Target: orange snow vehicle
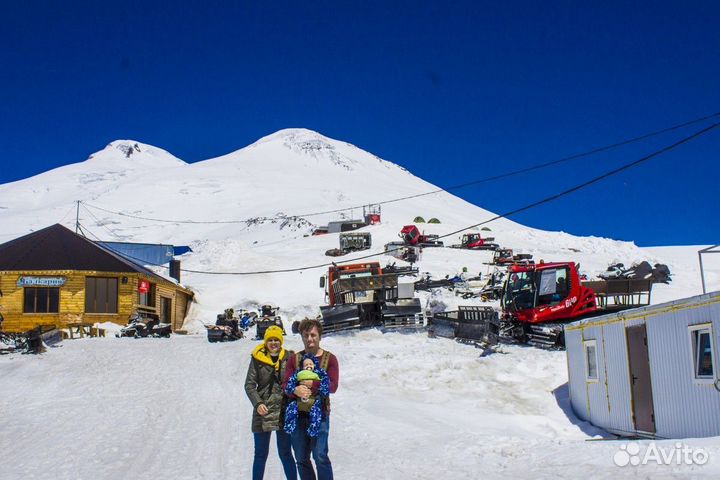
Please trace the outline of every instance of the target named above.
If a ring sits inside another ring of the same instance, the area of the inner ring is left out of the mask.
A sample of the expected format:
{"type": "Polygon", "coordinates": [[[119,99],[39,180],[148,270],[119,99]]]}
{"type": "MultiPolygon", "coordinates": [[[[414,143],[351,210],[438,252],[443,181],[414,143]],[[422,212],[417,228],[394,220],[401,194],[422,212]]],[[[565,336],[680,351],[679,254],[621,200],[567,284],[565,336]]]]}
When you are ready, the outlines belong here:
{"type": "Polygon", "coordinates": [[[377,326],[384,328],[423,328],[423,320],[420,299],[414,297],[413,283],[402,284],[398,282],[398,278],[405,273],[402,269],[392,269],[386,272],[377,261],[357,264],[337,265],[330,266],[327,274],[320,279],[320,286],[325,289],[325,298],[328,305],[320,307],[323,330],[328,333],[377,326]]]}

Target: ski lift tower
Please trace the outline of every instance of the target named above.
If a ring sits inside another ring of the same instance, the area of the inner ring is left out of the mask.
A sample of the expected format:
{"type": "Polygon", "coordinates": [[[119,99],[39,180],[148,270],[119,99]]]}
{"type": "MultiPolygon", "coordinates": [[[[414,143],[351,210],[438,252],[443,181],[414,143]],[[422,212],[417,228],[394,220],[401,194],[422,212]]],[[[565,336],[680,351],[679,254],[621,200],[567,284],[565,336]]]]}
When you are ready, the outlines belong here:
{"type": "Polygon", "coordinates": [[[370,204],[363,206],[363,217],[366,225],[373,225],[381,223],[381,204],[370,204]]]}

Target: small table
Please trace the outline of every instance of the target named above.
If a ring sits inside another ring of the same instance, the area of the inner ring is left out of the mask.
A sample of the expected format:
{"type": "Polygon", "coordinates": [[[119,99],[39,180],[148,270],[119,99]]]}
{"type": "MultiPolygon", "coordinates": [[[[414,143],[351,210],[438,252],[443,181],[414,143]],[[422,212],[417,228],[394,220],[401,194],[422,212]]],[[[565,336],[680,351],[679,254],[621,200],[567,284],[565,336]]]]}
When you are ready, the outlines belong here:
{"type": "Polygon", "coordinates": [[[105,329],[93,326],[93,324],[87,323],[72,323],[65,325],[69,333],[67,334],[70,339],[78,338],[91,337],[105,337],[105,329]]]}

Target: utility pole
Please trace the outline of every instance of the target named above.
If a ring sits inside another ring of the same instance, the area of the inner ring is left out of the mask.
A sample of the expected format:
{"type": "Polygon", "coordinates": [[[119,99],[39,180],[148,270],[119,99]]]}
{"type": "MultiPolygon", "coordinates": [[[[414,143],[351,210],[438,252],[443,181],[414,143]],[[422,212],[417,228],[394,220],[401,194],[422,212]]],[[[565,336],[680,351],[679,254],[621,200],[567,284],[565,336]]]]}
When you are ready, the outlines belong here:
{"type": "Polygon", "coordinates": [[[80,200],[76,201],[77,205],[76,210],[76,218],[75,233],[78,234],[79,228],[79,214],[80,200]]]}

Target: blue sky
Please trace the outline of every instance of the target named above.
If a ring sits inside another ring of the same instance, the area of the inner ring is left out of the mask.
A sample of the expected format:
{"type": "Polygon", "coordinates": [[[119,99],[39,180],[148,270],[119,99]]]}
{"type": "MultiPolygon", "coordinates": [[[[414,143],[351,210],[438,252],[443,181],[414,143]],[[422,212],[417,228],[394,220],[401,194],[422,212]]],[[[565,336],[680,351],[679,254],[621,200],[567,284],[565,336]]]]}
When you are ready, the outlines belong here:
{"type": "MultiPolygon", "coordinates": [[[[461,183],[545,162],[720,111],[720,2],[652,2],[264,2],[56,2],[32,1],[5,3],[0,34],[0,149],[3,158],[0,183],[21,179],[64,164],[78,162],[115,139],[133,139],[160,147],[189,162],[229,153],[281,128],[305,127],[354,144],[392,162],[441,187],[461,183]]],[[[720,244],[720,224],[717,220],[720,137],[719,129],[631,171],[512,218],[536,228],[633,240],[640,245],[720,244]]],[[[496,213],[509,211],[558,192],[653,151],[711,123],[707,122],[646,142],[549,169],[453,192],[496,213]]],[[[402,186],[388,198],[403,195],[402,186]]]]}

